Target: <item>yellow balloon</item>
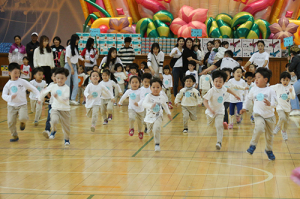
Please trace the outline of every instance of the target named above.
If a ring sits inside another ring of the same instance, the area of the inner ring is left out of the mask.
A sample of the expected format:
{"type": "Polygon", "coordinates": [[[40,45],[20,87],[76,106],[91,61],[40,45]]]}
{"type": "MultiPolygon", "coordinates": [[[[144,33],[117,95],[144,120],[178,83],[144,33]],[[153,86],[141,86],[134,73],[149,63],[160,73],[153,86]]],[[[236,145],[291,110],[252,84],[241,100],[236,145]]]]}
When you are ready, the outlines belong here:
{"type": "MultiPolygon", "coordinates": [[[[112,19],[116,19],[120,20],[121,18],[125,18],[123,17],[113,17],[111,18],[100,18],[95,20],[91,26],[91,28],[98,28],[102,25],[107,25],[105,26],[109,27],[109,20],[112,19]]],[[[129,17],[128,18],[130,24],[129,27],[133,26],[132,25],[132,19],[133,18],[129,17]]]]}

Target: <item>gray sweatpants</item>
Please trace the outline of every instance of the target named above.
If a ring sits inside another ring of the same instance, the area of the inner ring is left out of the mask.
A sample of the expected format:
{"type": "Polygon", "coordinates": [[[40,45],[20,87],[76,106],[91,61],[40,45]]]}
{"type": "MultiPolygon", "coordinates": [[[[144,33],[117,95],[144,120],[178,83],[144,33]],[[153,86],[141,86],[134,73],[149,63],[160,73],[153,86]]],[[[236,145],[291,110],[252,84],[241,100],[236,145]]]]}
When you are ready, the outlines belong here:
{"type": "Polygon", "coordinates": [[[100,105],[95,105],[91,108],[86,108],[87,116],[87,117],[92,118],[92,125],[95,126],[96,126],[97,120],[98,120],[98,116],[100,109],[100,105]]]}
{"type": "Polygon", "coordinates": [[[108,118],[108,115],[106,114],[112,114],[113,108],[113,102],[112,104],[111,99],[101,99],[101,113],[104,120],[108,118]]]}
{"type": "Polygon", "coordinates": [[[206,114],[208,125],[209,126],[214,124],[217,132],[217,142],[222,143],[224,127],[223,126],[223,122],[224,116],[223,114],[219,114],[214,117],[211,117],[207,115],[206,114]]]}
{"type": "Polygon", "coordinates": [[[273,143],[273,131],[276,123],[276,119],[275,116],[268,118],[264,118],[260,115],[255,113],[253,114],[255,122],[255,127],[251,142],[250,141],[250,145],[252,145],[256,146],[258,143],[260,136],[264,133],[265,133],[266,151],[272,151],[273,143]]]}
{"type": "Polygon", "coordinates": [[[31,111],[35,113],[35,121],[39,121],[39,120],[41,116],[43,103],[40,104],[39,105],[37,100],[34,100],[30,99],[31,109],[31,111]]]}
{"type": "Polygon", "coordinates": [[[171,89],[169,88],[165,88],[163,89],[166,94],[168,98],[168,102],[172,102],[171,99],[171,89]]]}
{"type": "MultiPolygon", "coordinates": [[[[121,97],[119,95],[118,89],[115,88],[114,90],[115,98],[115,103],[119,103],[118,102],[121,97]]],[[[124,93],[125,86],[123,85],[125,84],[119,84],[119,85],[121,89],[122,93],[124,93]]]]}
{"type": "Polygon", "coordinates": [[[142,112],[137,112],[132,109],[128,109],[129,123],[129,127],[130,129],[134,129],[134,124],[135,120],[137,120],[138,128],[138,132],[143,132],[142,128],[143,126],[144,115],[144,111],[142,112]]]}
{"type": "Polygon", "coordinates": [[[278,116],[279,116],[279,120],[277,124],[277,126],[281,128],[283,130],[281,131],[286,131],[288,126],[289,118],[289,114],[291,113],[287,112],[286,112],[282,110],[277,110],[278,116]]]}
{"type": "Polygon", "coordinates": [[[70,111],[63,111],[51,109],[51,122],[50,120],[51,126],[53,131],[57,131],[57,125],[60,121],[64,135],[64,139],[66,140],[69,140],[70,130],[70,111]]]}
{"type": "Polygon", "coordinates": [[[161,126],[163,119],[164,118],[160,117],[156,119],[154,123],[147,123],[147,126],[148,132],[152,131],[154,138],[154,143],[156,144],[160,144],[160,138],[161,126]]]}
{"type": "Polygon", "coordinates": [[[17,125],[17,117],[19,114],[19,121],[23,123],[27,123],[25,122],[29,119],[28,117],[28,113],[27,104],[20,106],[16,107],[7,105],[9,106],[7,108],[8,112],[7,119],[8,127],[10,131],[12,136],[18,136],[16,125],[17,125]]]}
{"type": "Polygon", "coordinates": [[[184,128],[188,128],[188,120],[191,119],[193,121],[197,120],[197,106],[181,106],[182,108],[183,118],[183,122],[184,128]]]}

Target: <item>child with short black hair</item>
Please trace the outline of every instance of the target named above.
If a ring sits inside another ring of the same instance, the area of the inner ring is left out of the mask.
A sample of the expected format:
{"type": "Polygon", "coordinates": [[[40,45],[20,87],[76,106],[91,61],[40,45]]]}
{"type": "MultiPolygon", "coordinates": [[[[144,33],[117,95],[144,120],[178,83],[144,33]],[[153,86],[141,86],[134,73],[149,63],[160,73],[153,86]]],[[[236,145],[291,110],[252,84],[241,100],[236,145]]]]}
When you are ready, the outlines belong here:
{"type": "MultiPolygon", "coordinates": [[[[42,101],[46,95],[50,92],[53,97],[53,100],[51,112],[51,124],[52,130],[51,134],[47,134],[49,139],[54,139],[57,131],[57,125],[60,121],[62,128],[62,130],[64,134],[64,142],[66,146],[70,145],[70,107],[69,103],[70,93],[70,88],[65,83],[69,74],[69,70],[65,68],[58,68],[55,72],[56,84],[54,84],[50,85],[43,90],[42,91],[39,97],[39,102],[37,103],[41,104],[42,101]]],[[[46,135],[46,139],[48,137],[45,133],[44,136],[46,135]]]]}
{"type": "Polygon", "coordinates": [[[258,66],[255,64],[253,63],[249,65],[249,72],[253,73],[254,75],[258,66]]]}
{"type": "MultiPolygon", "coordinates": [[[[255,86],[255,82],[254,84],[253,79],[255,79],[255,75],[251,72],[246,72],[245,77],[245,79],[247,83],[247,85],[249,89],[247,90],[245,90],[245,96],[244,100],[245,100],[248,94],[251,89],[251,88],[255,86]]],[[[253,110],[253,102],[251,101],[248,106],[247,112],[248,111],[249,111],[250,116],[251,114],[250,119],[252,123],[256,122],[254,120],[253,114],[252,116],[253,110]]]]}
{"type": "MultiPolygon", "coordinates": [[[[82,105],[86,103],[86,99],[84,95],[84,91],[85,89],[84,85],[84,81],[90,76],[84,73],[84,68],[81,64],[78,68],[78,94],[77,92],[78,101],[79,105],[81,103],[80,100],[82,95],[83,99],[82,105]]],[[[97,69],[98,71],[98,68],[97,69]]]]}
{"type": "Polygon", "coordinates": [[[163,90],[166,94],[168,98],[168,105],[171,110],[173,108],[171,98],[171,92],[173,85],[172,75],[170,73],[170,68],[167,64],[165,67],[164,65],[163,71],[164,75],[163,73],[163,90]]]}
{"type": "Polygon", "coordinates": [[[280,76],[280,81],[281,83],[275,85],[269,86],[276,92],[278,104],[276,108],[279,118],[279,120],[275,128],[273,133],[276,135],[279,131],[281,128],[282,130],[281,132],[283,140],[288,140],[288,136],[286,131],[288,126],[289,119],[289,115],[291,111],[291,108],[290,99],[295,99],[296,96],[295,91],[293,86],[289,84],[291,80],[291,74],[287,72],[283,72],[280,76]]]}
{"type": "Polygon", "coordinates": [[[224,87],[224,83],[227,79],[227,75],[225,72],[221,71],[216,71],[212,73],[212,75],[214,86],[207,93],[204,97],[203,102],[206,108],[207,108],[205,112],[207,118],[208,126],[211,125],[215,124],[216,129],[217,133],[217,137],[216,150],[220,150],[222,146],[223,132],[224,129],[223,126],[224,110],[225,112],[224,105],[224,101],[225,93],[227,92],[231,94],[240,100],[239,96],[237,96],[231,89],[224,87]]]}
{"type": "Polygon", "coordinates": [[[22,131],[25,129],[28,118],[27,101],[26,94],[26,90],[31,90],[38,99],[40,92],[36,88],[26,80],[20,78],[20,66],[16,63],[10,63],[8,67],[10,79],[5,85],[2,92],[2,97],[7,103],[7,119],[8,127],[11,133],[12,139],[10,139],[10,142],[15,142],[19,140],[16,126],[17,124],[17,117],[19,117],[20,125],[20,130],[22,131]]]}
{"type": "MultiPolygon", "coordinates": [[[[125,70],[122,65],[123,64],[117,63],[114,70],[117,71],[114,74],[115,77],[117,81],[119,86],[120,86],[122,93],[124,93],[125,87],[125,85],[124,84],[126,79],[128,78],[125,70]]],[[[116,88],[115,91],[115,102],[117,102],[120,98],[119,93],[118,95],[116,88]]],[[[114,103],[115,106],[118,104],[114,103]]]]}
{"type": "Polygon", "coordinates": [[[202,103],[202,99],[199,92],[196,88],[193,87],[196,81],[195,77],[192,75],[188,75],[183,78],[183,81],[185,85],[176,96],[175,100],[175,104],[177,107],[179,103],[181,103],[183,118],[183,125],[184,127],[183,134],[187,135],[188,131],[188,122],[189,118],[193,121],[197,121],[197,104],[199,107],[202,103]]]}
{"type": "Polygon", "coordinates": [[[259,139],[262,134],[265,134],[266,147],[265,150],[269,160],[276,160],[272,150],[273,146],[273,132],[276,122],[275,114],[274,113],[274,109],[277,104],[277,99],[275,91],[271,88],[266,86],[270,80],[272,73],[268,68],[261,67],[256,70],[255,78],[255,82],[256,86],[252,88],[247,96],[245,101],[243,105],[243,109],[239,112],[241,114],[245,113],[250,101],[254,101],[253,111],[253,115],[255,120],[255,127],[251,142],[250,141],[250,146],[247,150],[248,153],[252,155],[254,152],[258,143],[259,139]]]}
{"type": "Polygon", "coordinates": [[[149,67],[147,66],[145,66],[144,69],[144,73],[148,73],[151,74],[151,71],[149,67]]]}
{"type": "Polygon", "coordinates": [[[130,46],[132,40],[131,37],[126,37],[124,40],[124,45],[125,43],[124,47],[121,48],[118,53],[118,57],[121,59],[122,63],[122,64],[127,65],[132,64],[135,59],[135,52],[133,48],[131,47],[130,46]]]}
{"type": "Polygon", "coordinates": [[[192,60],[188,62],[188,67],[189,71],[188,69],[185,74],[186,76],[191,75],[193,75],[196,81],[195,80],[194,88],[198,88],[198,78],[199,80],[198,76],[198,72],[195,70],[196,64],[196,62],[192,60]]]}
{"type": "Polygon", "coordinates": [[[20,68],[21,70],[21,76],[20,78],[28,80],[28,81],[32,79],[31,75],[32,76],[31,72],[32,74],[32,69],[29,64],[29,59],[26,55],[24,58],[23,56],[23,63],[20,68]]]}
{"type": "Polygon", "coordinates": [[[161,95],[162,85],[162,81],[158,78],[154,78],[150,81],[151,89],[151,93],[148,94],[145,98],[142,105],[146,110],[147,111],[146,116],[144,120],[147,124],[147,127],[150,133],[152,131],[154,135],[155,151],[160,151],[160,135],[161,127],[163,119],[163,109],[168,115],[169,120],[172,120],[171,113],[167,105],[166,104],[166,99],[165,97],[161,95]]]}
{"type": "MultiPolygon", "coordinates": [[[[30,83],[34,86],[41,92],[47,85],[46,81],[43,80],[44,76],[42,67],[35,67],[32,72],[33,80],[30,81],[30,83]]],[[[40,104],[36,103],[38,102],[37,96],[32,92],[30,92],[29,99],[30,97],[31,110],[34,114],[35,113],[34,125],[37,126],[38,126],[42,111],[42,103],[40,104]]]]}

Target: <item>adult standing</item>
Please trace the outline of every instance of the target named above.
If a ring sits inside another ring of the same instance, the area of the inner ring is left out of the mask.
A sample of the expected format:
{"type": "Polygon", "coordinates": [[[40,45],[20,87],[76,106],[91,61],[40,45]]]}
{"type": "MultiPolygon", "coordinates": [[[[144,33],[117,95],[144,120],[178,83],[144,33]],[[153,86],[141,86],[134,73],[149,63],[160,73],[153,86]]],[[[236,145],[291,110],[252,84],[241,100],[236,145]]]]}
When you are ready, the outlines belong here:
{"type": "Polygon", "coordinates": [[[115,69],[115,64],[119,63],[123,66],[121,59],[118,57],[117,56],[117,49],[113,47],[112,46],[109,50],[108,55],[103,58],[100,64],[99,69],[101,69],[108,65],[109,66],[109,70],[113,73],[115,72],[114,67],[115,69]]]}
{"type": "Polygon", "coordinates": [[[183,69],[182,73],[185,74],[185,73],[188,69],[188,62],[190,61],[194,61],[198,64],[201,64],[202,62],[198,60],[197,59],[197,54],[195,53],[194,52],[192,48],[193,44],[193,40],[191,38],[187,38],[186,41],[186,46],[183,51],[182,55],[183,63],[183,69]]]}
{"type": "Polygon", "coordinates": [[[55,67],[53,59],[53,54],[51,49],[49,45],[49,38],[46,36],[44,35],[40,37],[40,43],[39,41],[40,46],[34,50],[34,54],[33,59],[34,67],[42,67],[47,84],[50,84],[52,80],[51,79],[51,69],[55,67]]]}
{"type": "Polygon", "coordinates": [[[257,68],[261,67],[265,67],[268,68],[269,58],[269,54],[264,50],[265,44],[263,40],[258,40],[257,43],[258,49],[259,51],[253,54],[250,59],[246,64],[244,67],[245,70],[251,63],[257,64],[255,65],[259,66],[257,68]]]}
{"type": "Polygon", "coordinates": [[[205,54],[203,62],[205,68],[203,69],[208,68],[208,60],[212,50],[214,46],[214,42],[213,41],[209,41],[208,43],[207,41],[207,48],[208,52],[205,54]]]}
{"type": "Polygon", "coordinates": [[[84,64],[85,66],[84,71],[85,69],[85,73],[86,73],[91,70],[92,70],[94,65],[97,65],[98,53],[97,49],[94,48],[94,40],[93,38],[89,38],[87,41],[86,46],[82,52],[81,55],[86,61],[84,64]]]}
{"type": "Polygon", "coordinates": [[[71,99],[70,104],[76,105],[80,104],[76,101],[76,98],[78,90],[78,78],[77,67],[79,67],[78,59],[85,61],[79,54],[78,47],[79,37],[77,34],[73,34],[71,37],[70,45],[66,47],[65,58],[65,66],[64,66],[70,73],[68,77],[67,78],[66,84],[69,86],[71,91],[71,99]],[[72,78],[73,88],[70,87],[70,86],[71,84],[71,80],[72,78]]]}
{"type": "Polygon", "coordinates": [[[131,47],[130,46],[132,40],[131,37],[127,37],[124,39],[124,43],[125,43],[124,47],[119,50],[118,55],[120,58],[124,66],[126,66],[132,64],[135,59],[135,52],[133,48],[131,47]]]}
{"type": "Polygon", "coordinates": [[[160,49],[160,47],[158,43],[153,43],[151,49],[150,53],[147,56],[147,65],[151,71],[152,75],[156,77],[159,77],[162,81],[163,79],[163,68],[164,58],[164,54],[160,49]]]}
{"type": "Polygon", "coordinates": [[[214,40],[214,48],[212,48],[210,55],[208,59],[208,63],[207,66],[208,68],[211,64],[212,65],[218,61],[219,60],[215,60],[215,57],[217,53],[220,46],[221,46],[221,42],[218,38],[217,40],[214,40]]]}
{"type": "Polygon", "coordinates": [[[24,64],[23,63],[23,57],[27,56],[26,52],[26,48],[21,43],[21,37],[18,35],[17,35],[13,37],[15,42],[10,48],[8,58],[9,59],[9,63],[13,63],[14,62],[19,64],[20,65],[24,64]]]}
{"type": "Polygon", "coordinates": [[[64,50],[65,49],[61,44],[61,39],[57,36],[53,38],[53,46],[52,44],[51,48],[53,52],[54,60],[55,67],[61,67],[60,62],[60,58],[61,54],[64,50]]]}
{"type": "Polygon", "coordinates": [[[33,58],[34,50],[40,45],[38,41],[38,34],[37,32],[33,32],[31,35],[31,42],[30,42],[26,45],[26,49],[27,55],[29,59],[29,64],[31,67],[32,68],[34,67],[33,58]]]}
{"type": "Polygon", "coordinates": [[[183,71],[182,73],[183,66],[183,62],[182,55],[184,48],[185,44],[185,40],[183,37],[179,37],[177,40],[177,44],[176,44],[175,48],[173,48],[170,54],[170,56],[175,62],[172,71],[174,84],[173,82],[173,93],[175,98],[178,92],[178,89],[179,79],[183,86],[183,71]]]}
{"type": "Polygon", "coordinates": [[[289,69],[290,72],[294,72],[296,74],[297,78],[297,80],[293,85],[296,95],[296,97],[293,101],[292,99],[291,101],[292,110],[290,114],[292,116],[300,115],[299,99],[297,96],[298,95],[300,94],[300,57],[299,52],[300,54],[300,49],[296,46],[294,46],[290,48],[291,57],[287,59],[290,59],[291,61],[289,69]]]}

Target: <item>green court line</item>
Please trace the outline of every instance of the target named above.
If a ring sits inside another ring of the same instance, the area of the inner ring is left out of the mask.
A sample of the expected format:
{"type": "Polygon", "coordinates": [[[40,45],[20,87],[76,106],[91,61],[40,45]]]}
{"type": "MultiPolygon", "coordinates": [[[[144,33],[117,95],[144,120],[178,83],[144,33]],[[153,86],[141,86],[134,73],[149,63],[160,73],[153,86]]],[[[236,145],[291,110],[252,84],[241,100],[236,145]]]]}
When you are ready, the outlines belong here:
{"type": "MultiPolygon", "coordinates": [[[[153,140],[153,136],[139,149],[138,150],[138,151],[132,155],[132,157],[136,157],[137,154],[147,145],[153,140]]],[[[171,121],[170,121],[166,123],[163,127],[163,128],[167,126],[171,121]]],[[[178,113],[172,118],[174,119],[180,114],[178,113]]]]}
{"type": "Polygon", "coordinates": [[[87,199],[90,199],[94,197],[94,195],[90,195],[87,199]]]}

